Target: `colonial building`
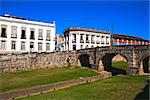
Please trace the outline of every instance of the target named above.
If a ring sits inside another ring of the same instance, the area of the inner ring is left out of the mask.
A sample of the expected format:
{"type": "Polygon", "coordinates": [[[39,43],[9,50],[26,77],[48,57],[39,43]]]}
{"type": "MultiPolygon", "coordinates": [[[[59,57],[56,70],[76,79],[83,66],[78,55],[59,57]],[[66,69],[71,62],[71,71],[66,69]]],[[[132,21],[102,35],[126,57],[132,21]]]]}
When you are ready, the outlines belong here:
{"type": "Polygon", "coordinates": [[[144,40],[144,39],[138,37],[125,35],[117,34],[113,34],[112,37],[112,44],[115,45],[149,45],[150,43],[148,40],[144,40]]]}
{"type": "Polygon", "coordinates": [[[33,21],[23,18],[12,16],[5,14],[4,16],[0,16],[0,52],[51,52],[55,50],[55,40],[54,42],[55,36],[55,32],[56,26],[55,28],[55,23],[48,23],[33,21]]]}
{"type": "Polygon", "coordinates": [[[68,50],[77,50],[87,48],[100,47],[104,46],[108,46],[112,45],[110,43],[110,39],[111,37],[109,32],[107,31],[98,30],[85,28],[75,27],[73,28],[69,28],[64,30],[65,44],[65,49],[68,50]]]}
{"type": "Polygon", "coordinates": [[[65,51],[65,44],[64,37],[58,34],[56,34],[55,41],[55,50],[58,51],[65,51]]]}

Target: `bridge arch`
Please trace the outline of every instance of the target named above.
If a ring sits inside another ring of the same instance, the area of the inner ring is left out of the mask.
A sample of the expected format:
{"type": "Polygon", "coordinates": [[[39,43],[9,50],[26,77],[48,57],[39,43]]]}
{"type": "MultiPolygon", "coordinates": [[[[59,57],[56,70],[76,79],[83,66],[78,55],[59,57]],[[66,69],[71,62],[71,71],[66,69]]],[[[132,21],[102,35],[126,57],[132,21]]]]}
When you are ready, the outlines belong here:
{"type": "MultiPolygon", "coordinates": [[[[103,54],[99,59],[98,62],[99,66],[98,70],[101,71],[105,71],[112,72],[112,74],[116,74],[118,72],[113,72],[114,68],[112,71],[112,59],[117,55],[119,55],[125,59],[125,60],[128,64],[128,66],[130,61],[131,63],[131,59],[127,56],[121,53],[107,53],[103,54]]],[[[126,74],[127,69],[124,71],[122,70],[121,74],[126,74]]]]}
{"type": "Polygon", "coordinates": [[[139,70],[139,74],[150,73],[149,68],[149,61],[150,55],[144,54],[143,56],[139,58],[138,63],[139,68],[140,66],[139,70]]]}
{"type": "Polygon", "coordinates": [[[94,57],[90,54],[86,54],[82,53],[84,54],[78,54],[77,59],[78,63],[78,67],[79,66],[91,67],[94,62],[94,57]]]}

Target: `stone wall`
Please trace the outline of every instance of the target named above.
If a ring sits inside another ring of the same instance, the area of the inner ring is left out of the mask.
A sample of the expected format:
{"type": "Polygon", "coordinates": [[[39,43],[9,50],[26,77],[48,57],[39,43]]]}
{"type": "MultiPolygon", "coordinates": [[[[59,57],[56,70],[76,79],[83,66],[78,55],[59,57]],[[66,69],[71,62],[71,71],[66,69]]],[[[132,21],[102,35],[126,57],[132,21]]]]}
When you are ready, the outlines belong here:
{"type": "Polygon", "coordinates": [[[47,52],[39,53],[35,53],[27,54],[29,53],[13,54],[0,54],[0,72],[2,73],[9,72],[24,71],[36,69],[45,68],[62,67],[72,66],[76,65],[76,55],[75,51],[70,51],[72,52],[66,51],[68,52],[57,52],[45,53],[47,52]]]}
{"type": "MultiPolygon", "coordinates": [[[[148,60],[145,61],[144,59],[150,56],[149,51],[149,46],[115,46],[111,47],[103,47],[91,48],[73,51],[57,52],[53,52],[49,53],[45,52],[39,53],[35,53],[27,54],[29,53],[13,54],[0,54],[0,72],[10,72],[23,71],[37,69],[44,68],[63,67],[70,66],[81,65],[81,62],[85,62],[86,58],[89,63],[89,65],[93,67],[90,68],[95,68],[95,65],[97,70],[101,71],[106,70],[104,71],[109,71],[110,68],[111,70],[111,64],[112,58],[119,54],[124,57],[127,61],[128,63],[127,74],[135,74],[141,72],[145,66],[146,65],[148,64],[148,60]],[[85,59],[78,59],[83,55],[86,57],[82,57],[85,59]],[[102,67],[104,68],[97,68],[97,66],[102,67]]],[[[117,58],[120,60],[120,57],[117,58]]]]}

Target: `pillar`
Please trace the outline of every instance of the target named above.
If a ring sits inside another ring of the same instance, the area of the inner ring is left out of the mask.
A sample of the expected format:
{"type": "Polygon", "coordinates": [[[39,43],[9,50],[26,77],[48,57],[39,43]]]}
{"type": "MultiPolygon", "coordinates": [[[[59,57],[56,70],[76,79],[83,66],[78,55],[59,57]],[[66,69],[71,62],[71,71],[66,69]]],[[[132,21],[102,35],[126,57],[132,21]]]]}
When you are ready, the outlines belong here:
{"type": "Polygon", "coordinates": [[[102,60],[100,60],[99,65],[98,71],[104,71],[104,66],[102,62],[102,60]]]}

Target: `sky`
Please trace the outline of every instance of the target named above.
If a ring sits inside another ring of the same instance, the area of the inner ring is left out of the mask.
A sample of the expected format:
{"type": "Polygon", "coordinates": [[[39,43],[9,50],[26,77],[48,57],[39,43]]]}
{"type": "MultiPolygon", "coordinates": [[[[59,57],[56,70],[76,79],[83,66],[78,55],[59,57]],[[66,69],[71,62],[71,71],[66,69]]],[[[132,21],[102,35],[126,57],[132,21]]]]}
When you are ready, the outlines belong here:
{"type": "Polygon", "coordinates": [[[99,30],[103,30],[110,31],[115,34],[123,34],[141,37],[141,38],[148,39],[150,40],[149,21],[149,1],[147,0],[69,0],[17,0],[0,0],[0,15],[2,15],[5,13],[9,13],[10,15],[27,18],[33,20],[45,22],[51,22],[55,21],[56,23],[56,33],[59,34],[63,35],[64,28],[65,29],[71,27],[78,27],[93,28],[99,30]]]}

